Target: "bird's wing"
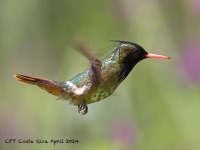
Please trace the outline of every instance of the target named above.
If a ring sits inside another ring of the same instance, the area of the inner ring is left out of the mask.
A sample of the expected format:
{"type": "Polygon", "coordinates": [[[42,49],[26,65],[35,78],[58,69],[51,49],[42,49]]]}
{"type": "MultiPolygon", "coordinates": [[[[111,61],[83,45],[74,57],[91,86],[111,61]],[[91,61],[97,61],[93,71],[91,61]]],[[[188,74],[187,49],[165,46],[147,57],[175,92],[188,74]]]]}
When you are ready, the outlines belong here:
{"type": "Polygon", "coordinates": [[[89,70],[89,77],[92,84],[93,85],[98,85],[100,83],[101,79],[101,71],[102,63],[98,58],[94,57],[88,49],[89,48],[86,48],[85,44],[81,42],[75,41],[70,41],[71,45],[72,45],[81,53],[88,58],[91,64],[91,66],[89,70]]]}

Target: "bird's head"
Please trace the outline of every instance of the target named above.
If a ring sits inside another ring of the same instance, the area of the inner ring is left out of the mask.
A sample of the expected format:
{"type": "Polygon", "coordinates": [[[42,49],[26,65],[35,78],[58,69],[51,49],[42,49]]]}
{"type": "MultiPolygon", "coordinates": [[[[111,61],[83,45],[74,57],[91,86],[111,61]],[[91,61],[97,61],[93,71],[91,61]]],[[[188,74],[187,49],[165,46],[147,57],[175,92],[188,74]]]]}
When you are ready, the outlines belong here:
{"type": "Polygon", "coordinates": [[[137,63],[144,59],[149,58],[157,58],[166,59],[170,59],[170,58],[166,56],[149,53],[144,50],[144,48],[139,45],[135,43],[126,41],[122,41],[116,40],[117,41],[113,41],[119,43],[118,47],[113,51],[113,53],[112,57],[116,57],[120,63],[121,64],[123,65],[123,70],[120,76],[120,80],[124,79],[130,72],[137,63]]]}
{"type": "Polygon", "coordinates": [[[146,51],[145,51],[143,47],[135,43],[126,41],[115,40],[114,42],[118,42],[119,44],[115,51],[112,53],[118,53],[119,58],[122,63],[135,63],[135,64],[140,61],[147,58],[157,58],[166,59],[170,59],[170,58],[166,56],[160,55],[149,53],[146,51]]]}

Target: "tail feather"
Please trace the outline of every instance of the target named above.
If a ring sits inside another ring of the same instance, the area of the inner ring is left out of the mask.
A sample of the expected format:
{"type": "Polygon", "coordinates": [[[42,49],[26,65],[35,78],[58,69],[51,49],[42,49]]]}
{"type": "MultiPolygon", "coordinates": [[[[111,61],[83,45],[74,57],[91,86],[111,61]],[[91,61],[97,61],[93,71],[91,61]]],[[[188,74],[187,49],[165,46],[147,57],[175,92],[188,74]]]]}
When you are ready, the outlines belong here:
{"type": "Polygon", "coordinates": [[[63,95],[63,91],[61,86],[62,82],[57,81],[53,81],[46,79],[39,78],[33,77],[17,74],[14,74],[16,75],[13,75],[17,80],[23,83],[27,84],[36,85],[45,90],[51,94],[56,95],[54,96],[62,97],[63,95]]]}

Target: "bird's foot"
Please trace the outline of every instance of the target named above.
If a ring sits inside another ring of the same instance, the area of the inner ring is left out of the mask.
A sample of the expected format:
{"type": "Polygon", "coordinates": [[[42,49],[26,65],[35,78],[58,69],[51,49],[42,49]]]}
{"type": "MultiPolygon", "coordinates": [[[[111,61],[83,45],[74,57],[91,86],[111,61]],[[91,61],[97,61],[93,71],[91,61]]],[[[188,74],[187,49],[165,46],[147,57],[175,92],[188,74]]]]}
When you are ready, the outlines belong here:
{"type": "Polygon", "coordinates": [[[83,115],[85,115],[88,111],[88,107],[85,103],[85,100],[80,100],[78,106],[78,112],[82,114],[83,115]]]}

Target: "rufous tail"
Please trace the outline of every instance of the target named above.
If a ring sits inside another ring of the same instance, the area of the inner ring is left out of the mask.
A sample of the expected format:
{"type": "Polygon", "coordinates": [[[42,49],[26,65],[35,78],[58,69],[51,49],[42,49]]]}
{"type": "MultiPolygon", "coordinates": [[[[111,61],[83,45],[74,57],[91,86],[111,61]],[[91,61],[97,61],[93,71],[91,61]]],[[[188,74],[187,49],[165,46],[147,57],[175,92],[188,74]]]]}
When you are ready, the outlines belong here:
{"type": "Polygon", "coordinates": [[[24,75],[17,74],[13,75],[17,80],[23,83],[28,84],[36,85],[45,90],[51,94],[56,95],[54,96],[62,97],[63,95],[63,91],[61,87],[62,82],[57,81],[53,81],[46,79],[39,78],[35,77],[26,76],[24,75]]]}

